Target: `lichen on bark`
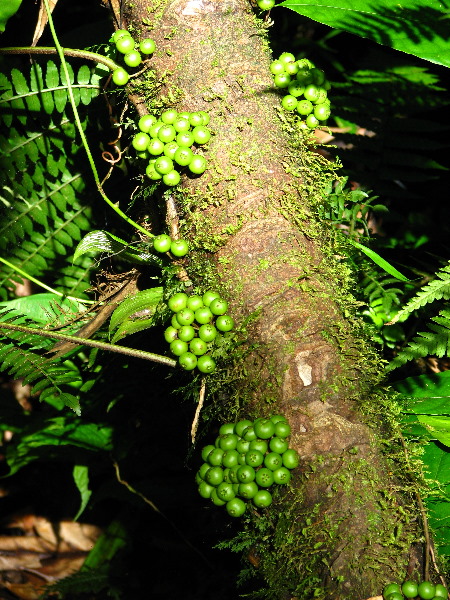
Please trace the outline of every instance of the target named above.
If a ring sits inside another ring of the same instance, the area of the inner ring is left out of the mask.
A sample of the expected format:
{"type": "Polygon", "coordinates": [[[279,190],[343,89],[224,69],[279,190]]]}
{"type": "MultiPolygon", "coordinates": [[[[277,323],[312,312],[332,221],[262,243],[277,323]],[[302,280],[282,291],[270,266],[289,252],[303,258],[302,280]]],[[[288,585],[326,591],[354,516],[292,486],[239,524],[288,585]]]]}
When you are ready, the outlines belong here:
{"type": "Polygon", "coordinates": [[[277,508],[279,522],[288,513],[300,530],[305,528],[310,513],[320,525],[308,528],[308,544],[290,546],[289,576],[277,590],[268,564],[278,564],[276,555],[286,558],[273,542],[260,566],[279,597],[295,592],[295,598],[310,598],[311,588],[301,589],[304,566],[314,564],[314,581],[322,584],[323,597],[356,599],[378,594],[386,580],[401,577],[407,565],[410,545],[416,534],[406,509],[388,481],[386,461],[381,454],[375,427],[360,413],[358,398],[370,394],[380,372],[375,352],[359,337],[345,308],[347,290],[342,289],[346,280],[322,243],[321,226],[314,222],[308,196],[302,193],[302,166],[279,113],[279,97],[273,86],[269,70],[270,56],[266,32],[249,0],[137,0],[123,3],[123,25],[132,25],[141,37],[151,36],[158,45],[151,63],[161,81],[158,99],[152,90],[142,89],[151,110],[172,98],[178,110],[205,110],[210,113],[213,138],[204,152],[211,166],[201,178],[184,178],[179,207],[184,229],[201,255],[202,233],[207,226],[212,237],[222,242],[207,256],[229,298],[234,315],[240,321],[250,314],[259,314],[249,333],[249,341],[263,347],[265,359],[258,364],[258,386],[252,368],[248,368],[248,386],[252,391],[251,410],[269,411],[275,405],[288,416],[293,431],[291,442],[301,456],[304,474],[296,476],[295,514],[291,509],[289,496],[277,508]],[[392,542],[401,523],[403,541],[392,542]],[[307,552],[316,547],[313,559],[307,552]],[[265,385],[269,379],[277,385],[265,385]]]}

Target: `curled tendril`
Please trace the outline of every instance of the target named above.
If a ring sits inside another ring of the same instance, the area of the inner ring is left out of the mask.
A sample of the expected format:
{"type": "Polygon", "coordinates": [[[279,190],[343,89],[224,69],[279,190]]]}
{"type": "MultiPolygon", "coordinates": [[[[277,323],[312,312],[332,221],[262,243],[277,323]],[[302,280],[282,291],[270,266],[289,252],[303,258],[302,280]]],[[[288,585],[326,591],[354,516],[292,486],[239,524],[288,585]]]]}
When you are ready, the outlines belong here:
{"type": "Polygon", "coordinates": [[[104,161],[112,165],[116,164],[122,160],[123,153],[120,148],[116,145],[114,145],[114,150],[116,151],[117,155],[115,158],[111,151],[103,151],[102,153],[102,157],[104,161]]]}

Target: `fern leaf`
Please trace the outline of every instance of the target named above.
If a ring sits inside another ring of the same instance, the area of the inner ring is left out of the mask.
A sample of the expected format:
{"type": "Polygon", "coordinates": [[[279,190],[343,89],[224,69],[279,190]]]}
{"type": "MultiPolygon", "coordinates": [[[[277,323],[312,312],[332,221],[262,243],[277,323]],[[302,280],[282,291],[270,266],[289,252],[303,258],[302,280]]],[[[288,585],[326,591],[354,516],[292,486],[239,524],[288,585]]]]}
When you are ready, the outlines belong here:
{"type": "MultiPolygon", "coordinates": [[[[111,586],[110,575],[108,569],[108,565],[105,564],[95,569],[84,570],[72,574],[47,587],[46,589],[45,598],[53,596],[56,594],[65,596],[74,594],[79,595],[84,593],[93,594],[97,594],[106,588],[111,592],[111,586]]],[[[114,597],[109,592],[108,597],[114,597]]]]}
{"type": "Polygon", "coordinates": [[[132,296],[125,299],[115,310],[111,316],[109,330],[111,335],[114,330],[117,329],[112,338],[112,343],[116,343],[120,339],[126,336],[151,327],[155,325],[153,317],[156,311],[157,306],[162,299],[163,295],[163,287],[156,287],[141,291],[132,296]],[[143,319],[133,319],[134,314],[144,311],[143,319]]]}
{"type": "Polygon", "coordinates": [[[437,300],[446,299],[450,299],[450,263],[437,272],[433,281],[423,287],[397,314],[390,324],[393,324],[401,319],[403,320],[414,311],[437,300]]]}
{"type": "MultiPolygon", "coordinates": [[[[89,213],[84,205],[85,184],[75,162],[82,145],[76,140],[74,126],[64,112],[67,102],[67,88],[58,68],[52,60],[42,64],[34,64],[30,71],[14,69],[0,77],[0,131],[7,132],[0,136],[0,201],[6,209],[0,215],[0,249],[8,254],[11,264],[38,278],[53,271],[53,264],[58,260],[58,273],[65,256],[69,267],[70,256],[83,234],[92,229],[89,213]]],[[[78,70],[76,78],[72,68],[68,72],[74,87],[76,103],[87,104],[99,93],[98,75],[94,75],[90,68],[85,65],[78,70]]],[[[81,295],[88,286],[88,270],[84,267],[89,259],[84,259],[82,267],[78,266],[72,280],[77,288],[57,290],[72,295],[81,295]]],[[[20,280],[12,269],[3,267],[0,279],[0,301],[8,298],[7,290],[20,280]]]]}
{"type": "Polygon", "coordinates": [[[430,331],[425,332],[421,332],[388,364],[387,371],[390,371],[411,360],[420,358],[431,355],[441,357],[450,355],[450,309],[443,309],[437,317],[433,318],[429,324],[430,331]]]}
{"type": "Polygon", "coordinates": [[[78,414],[81,414],[79,402],[79,398],[62,390],[60,386],[67,383],[78,383],[80,379],[75,377],[69,378],[66,370],[63,365],[57,366],[49,359],[43,357],[29,350],[9,344],[0,343],[0,363],[3,371],[7,372],[17,379],[22,379],[24,384],[39,381],[31,390],[31,394],[41,392],[41,400],[50,395],[57,397],[78,414]]]}

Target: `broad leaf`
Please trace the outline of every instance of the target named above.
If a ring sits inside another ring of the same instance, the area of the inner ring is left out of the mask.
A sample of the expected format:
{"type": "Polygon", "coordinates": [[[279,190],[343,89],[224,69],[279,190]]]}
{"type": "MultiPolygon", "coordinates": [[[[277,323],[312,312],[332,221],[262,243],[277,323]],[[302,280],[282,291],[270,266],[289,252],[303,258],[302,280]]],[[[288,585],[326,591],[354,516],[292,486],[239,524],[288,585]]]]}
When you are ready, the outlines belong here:
{"type": "Polygon", "coordinates": [[[22,0],[1,0],[0,5],[0,32],[4,32],[6,24],[9,18],[13,16],[18,10],[21,4],[22,0]]]}
{"type": "Polygon", "coordinates": [[[369,248],[359,243],[349,239],[348,241],[362,252],[372,260],[380,267],[388,273],[397,279],[401,281],[408,282],[410,281],[407,277],[403,275],[394,267],[390,263],[384,259],[378,254],[369,248]]]}
{"type": "Polygon", "coordinates": [[[445,371],[435,374],[428,374],[407,378],[392,384],[393,388],[405,398],[409,399],[409,403],[414,402],[418,402],[422,407],[422,401],[419,399],[446,399],[450,397],[450,371],[445,371]]]}
{"type": "Polygon", "coordinates": [[[68,315],[77,313],[85,308],[81,303],[67,299],[51,293],[41,293],[19,298],[5,302],[0,302],[0,312],[3,310],[14,310],[16,314],[21,314],[25,315],[30,319],[36,322],[45,324],[56,318],[60,318],[67,313],[68,315]]]}
{"type": "Polygon", "coordinates": [[[393,384],[393,388],[401,394],[401,398],[406,400],[403,420],[407,428],[408,433],[428,439],[436,439],[446,446],[450,446],[450,408],[450,370],[441,373],[411,377],[393,384]]]}
{"type": "Polygon", "coordinates": [[[450,41],[448,21],[448,10],[444,4],[438,0],[403,0],[400,4],[390,0],[286,0],[278,6],[284,6],[300,14],[337,29],[345,31],[435,63],[450,67],[450,41]]]}
{"type": "MultiPolygon", "coordinates": [[[[119,326],[111,339],[111,343],[115,344],[116,342],[125,337],[152,327],[155,325],[153,318],[138,318],[140,319],[125,321],[119,326]]],[[[152,315],[152,310],[148,312],[152,315]]]]}
{"type": "Polygon", "coordinates": [[[101,565],[108,562],[112,559],[119,549],[123,547],[127,542],[127,532],[123,524],[118,520],[113,520],[108,526],[97,541],[94,547],[88,555],[82,567],[82,571],[85,570],[96,569],[101,565]]]}
{"type": "Polygon", "coordinates": [[[446,446],[450,447],[450,417],[440,416],[418,415],[418,419],[427,429],[430,432],[433,439],[436,439],[446,446]]]}
{"type": "Polygon", "coordinates": [[[104,450],[108,452],[111,448],[112,431],[110,427],[94,423],[80,423],[64,417],[56,417],[46,421],[43,425],[34,425],[29,428],[24,428],[14,436],[14,442],[7,448],[6,459],[10,470],[9,475],[13,474],[26,465],[41,456],[39,449],[44,447],[44,451],[47,456],[51,453],[48,447],[73,446],[92,451],[104,450]]]}
{"type": "Polygon", "coordinates": [[[110,334],[118,327],[112,339],[113,344],[119,339],[135,332],[148,328],[154,324],[152,319],[157,307],[163,296],[163,287],[156,287],[141,291],[134,295],[124,300],[116,309],[111,316],[109,328],[110,334]]]}
{"type": "Polygon", "coordinates": [[[160,260],[153,255],[147,252],[133,252],[130,248],[130,244],[118,237],[106,231],[100,230],[96,230],[87,234],[78,245],[73,258],[74,262],[81,256],[89,252],[94,252],[96,253],[103,252],[109,255],[118,255],[125,260],[133,263],[142,264],[146,264],[153,263],[160,264],[160,260]]]}
{"type": "Polygon", "coordinates": [[[79,509],[74,519],[76,521],[84,511],[87,505],[92,494],[92,492],[89,488],[89,473],[88,466],[84,465],[75,465],[73,469],[73,478],[81,497],[81,504],[79,509]]]}
{"type": "Polygon", "coordinates": [[[427,478],[438,482],[441,484],[450,484],[450,452],[448,448],[445,448],[435,443],[427,443],[424,449],[424,452],[421,458],[425,466],[425,470],[427,478]]]}

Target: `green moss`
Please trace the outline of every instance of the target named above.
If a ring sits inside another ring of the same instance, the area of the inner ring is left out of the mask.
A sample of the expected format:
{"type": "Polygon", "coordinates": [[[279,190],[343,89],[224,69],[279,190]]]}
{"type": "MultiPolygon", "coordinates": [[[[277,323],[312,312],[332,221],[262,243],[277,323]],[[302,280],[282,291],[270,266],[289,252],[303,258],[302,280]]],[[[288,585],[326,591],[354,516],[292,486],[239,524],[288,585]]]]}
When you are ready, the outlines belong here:
{"type": "Polygon", "coordinates": [[[368,589],[375,595],[380,593],[379,572],[386,572],[387,581],[391,570],[400,573],[406,569],[405,557],[415,536],[410,524],[412,516],[399,505],[395,490],[386,490],[385,482],[380,480],[375,467],[365,458],[357,458],[353,449],[339,457],[317,456],[314,464],[304,467],[303,474],[296,479],[290,489],[278,488],[274,495],[274,502],[268,510],[251,510],[243,520],[243,529],[232,539],[220,543],[219,548],[227,548],[244,555],[248,561],[241,574],[241,582],[253,578],[260,581],[261,588],[249,597],[276,600],[283,597],[294,597],[299,600],[340,598],[347,594],[345,573],[341,568],[338,554],[330,561],[330,552],[340,546],[345,555],[345,568],[361,574],[360,589],[352,589],[352,597],[366,597],[368,589]],[[356,514],[367,529],[364,554],[356,543],[359,534],[353,521],[356,514]],[[315,486],[324,488],[323,499],[311,503],[305,488],[313,481],[315,486]],[[390,564],[385,564],[385,546],[392,548],[390,564]],[[333,469],[333,462],[345,463],[338,469],[333,469]],[[345,510],[352,506],[350,514],[345,510]],[[341,512],[339,506],[346,507],[341,512]]]}

